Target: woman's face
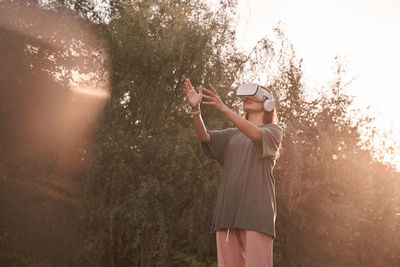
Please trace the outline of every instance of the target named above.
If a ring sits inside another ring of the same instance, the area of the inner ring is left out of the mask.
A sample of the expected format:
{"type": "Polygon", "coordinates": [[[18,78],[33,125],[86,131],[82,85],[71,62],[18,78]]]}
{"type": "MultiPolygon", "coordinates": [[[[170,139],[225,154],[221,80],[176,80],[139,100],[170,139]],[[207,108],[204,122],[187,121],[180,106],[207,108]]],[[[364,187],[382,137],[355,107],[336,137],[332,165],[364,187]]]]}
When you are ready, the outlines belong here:
{"type": "Polygon", "coordinates": [[[249,112],[251,111],[255,112],[260,111],[264,112],[263,107],[263,102],[257,102],[247,99],[245,102],[245,111],[249,112]]]}

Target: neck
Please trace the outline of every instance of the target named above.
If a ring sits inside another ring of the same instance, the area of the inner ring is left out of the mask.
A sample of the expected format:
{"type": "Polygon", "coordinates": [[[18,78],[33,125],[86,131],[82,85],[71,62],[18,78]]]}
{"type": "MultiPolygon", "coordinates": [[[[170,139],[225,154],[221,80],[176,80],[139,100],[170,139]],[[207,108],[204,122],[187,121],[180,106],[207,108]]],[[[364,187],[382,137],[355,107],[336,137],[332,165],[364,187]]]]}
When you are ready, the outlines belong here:
{"type": "Polygon", "coordinates": [[[264,112],[251,112],[249,113],[248,114],[248,120],[258,126],[263,125],[264,123],[263,118],[264,120],[264,112]]]}

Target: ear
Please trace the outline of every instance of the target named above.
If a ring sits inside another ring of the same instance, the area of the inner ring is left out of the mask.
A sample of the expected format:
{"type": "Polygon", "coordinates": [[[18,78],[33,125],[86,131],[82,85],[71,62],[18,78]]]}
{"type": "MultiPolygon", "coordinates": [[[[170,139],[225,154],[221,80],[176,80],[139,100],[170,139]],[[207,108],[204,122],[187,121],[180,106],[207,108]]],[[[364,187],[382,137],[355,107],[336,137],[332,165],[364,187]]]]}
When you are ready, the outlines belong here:
{"type": "Polygon", "coordinates": [[[274,103],[275,103],[274,99],[268,99],[264,102],[263,106],[265,111],[270,112],[274,109],[274,103]]]}

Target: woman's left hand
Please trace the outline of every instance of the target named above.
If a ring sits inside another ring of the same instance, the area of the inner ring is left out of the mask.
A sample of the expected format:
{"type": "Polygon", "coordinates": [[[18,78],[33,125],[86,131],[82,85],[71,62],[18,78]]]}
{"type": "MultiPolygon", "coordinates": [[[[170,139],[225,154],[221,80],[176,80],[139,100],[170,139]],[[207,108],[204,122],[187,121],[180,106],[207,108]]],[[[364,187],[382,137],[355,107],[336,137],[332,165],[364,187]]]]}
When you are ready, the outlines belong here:
{"type": "Polygon", "coordinates": [[[210,105],[214,106],[215,109],[222,112],[228,109],[229,109],[222,101],[215,89],[210,83],[209,85],[211,89],[212,90],[206,89],[207,88],[203,87],[203,92],[202,97],[203,97],[209,100],[207,101],[203,101],[202,104],[210,105]],[[207,94],[207,95],[203,93],[206,92],[207,94]]]}

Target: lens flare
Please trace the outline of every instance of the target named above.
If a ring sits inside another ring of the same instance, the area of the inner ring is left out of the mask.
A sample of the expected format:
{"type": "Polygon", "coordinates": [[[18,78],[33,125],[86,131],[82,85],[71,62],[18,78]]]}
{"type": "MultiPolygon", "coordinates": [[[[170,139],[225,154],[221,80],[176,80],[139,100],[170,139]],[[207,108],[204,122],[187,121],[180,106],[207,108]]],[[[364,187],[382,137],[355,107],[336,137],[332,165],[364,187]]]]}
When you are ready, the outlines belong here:
{"type": "Polygon", "coordinates": [[[11,225],[7,231],[11,239],[3,240],[5,244],[10,244],[10,251],[3,251],[4,255],[22,255],[33,247],[47,247],[60,252],[49,265],[59,265],[59,258],[67,253],[71,247],[78,247],[77,239],[74,235],[77,202],[84,175],[90,166],[94,131],[103,112],[106,103],[110,96],[110,87],[107,50],[103,43],[90,25],[69,11],[45,9],[23,1],[0,1],[0,49],[1,53],[0,78],[0,184],[2,200],[0,225],[11,225]],[[17,244],[11,237],[21,233],[34,238],[23,239],[17,244]],[[63,239],[58,237],[63,233],[63,239]]]}

